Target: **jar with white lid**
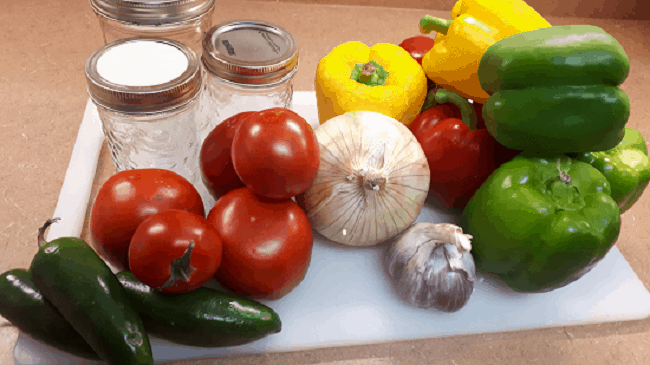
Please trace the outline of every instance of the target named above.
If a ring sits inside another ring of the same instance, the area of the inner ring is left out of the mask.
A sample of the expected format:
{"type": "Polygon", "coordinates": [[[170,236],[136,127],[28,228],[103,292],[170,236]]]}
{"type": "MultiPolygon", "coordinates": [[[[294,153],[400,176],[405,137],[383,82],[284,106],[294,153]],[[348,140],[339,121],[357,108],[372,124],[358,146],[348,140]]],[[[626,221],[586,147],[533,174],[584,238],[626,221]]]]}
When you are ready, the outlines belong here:
{"type": "Polygon", "coordinates": [[[140,168],[160,168],[174,171],[196,186],[200,183],[199,162],[199,149],[195,118],[202,82],[199,59],[190,48],[176,41],[159,39],[134,38],[115,41],[101,47],[90,56],[85,65],[85,70],[89,94],[97,107],[111,157],[117,171],[140,168]]]}
{"type": "Polygon", "coordinates": [[[198,121],[199,140],[202,142],[217,125],[227,118],[244,111],[258,111],[275,107],[290,108],[293,94],[293,79],[298,67],[298,44],[294,37],[284,28],[269,22],[257,20],[234,20],[215,25],[204,35],[202,57],[204,83],[201,97],[198,121]]]}
{"type": "Polygon", "coordinates": [[[137,37],[157,37],[176,40],[191,47],[199,55],[201,51],[203,34],[212,26],[212,21],[215,5],[215,0],[90,0],[91,5],[99,20],[106,44],[118,39],[137,37]]]}

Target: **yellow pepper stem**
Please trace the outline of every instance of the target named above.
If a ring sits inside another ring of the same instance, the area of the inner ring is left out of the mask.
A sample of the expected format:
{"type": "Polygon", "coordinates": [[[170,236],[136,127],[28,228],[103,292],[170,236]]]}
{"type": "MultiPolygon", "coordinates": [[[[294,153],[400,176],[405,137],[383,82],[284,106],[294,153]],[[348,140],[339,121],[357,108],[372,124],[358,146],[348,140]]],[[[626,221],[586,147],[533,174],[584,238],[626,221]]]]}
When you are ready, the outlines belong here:
{"type": "Polygon", "coordinates": [[[363,64],[357,64],[352,71],[350,78],[360,83],[370,86],[379,86],[384,85],[389,73],[382,66],[378,64],[373,60],[372,60],[367,63],[363,64]]]}
{"type": "Polygon", "coordinates": [[[362,68],[360,73],[359,80],[360,82],[365,83],[370,83],[374,74],[376,74],[376,68],[370,63],[366,63],[362,68]]]}
{"type": "Polygon", "coordinates": [[[474,109],[470,104],[468,100],[458,94],[448,90],[444,89],[436,90],[435,97],[435,102],[438,104],[442,104],[451,103],[455,105],[460,109],[461,115],[461,119],[468,127],[470,131],[476,130],[477,128],[478,118],[474,109]]]}
{"type": "Polygon", "coordinates": [[[447,20],[430,16],[431,15],[426,15],[421,18],[419,27],[422,34],[427,34],[435,30],[438,33],[446,34],[451,24],[452,20],[447,20]]]}

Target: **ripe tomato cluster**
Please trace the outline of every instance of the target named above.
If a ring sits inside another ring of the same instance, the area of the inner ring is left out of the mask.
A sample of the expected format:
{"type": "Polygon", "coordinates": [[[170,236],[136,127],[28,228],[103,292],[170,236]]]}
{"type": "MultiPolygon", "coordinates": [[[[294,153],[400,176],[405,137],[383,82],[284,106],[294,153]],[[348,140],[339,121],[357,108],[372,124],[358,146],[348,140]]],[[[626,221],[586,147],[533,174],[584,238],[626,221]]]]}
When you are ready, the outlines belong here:
{"type": "Polygon", "coordinates": [[[91,236],[98,253],[109,263],[121,270],[129,270],[142,282],[162,292],[178,293],[190,291],[202,286],[213,277],[224,287],[234,293],[254,298],[278,298],[289,292],[304,278],[311,256],[313,237],[311,226],[304,211],[291,199],[311,186],[318,170],[319,158],[319,144],[309,124],[297,114],[287,109],[276,108],[257,112],[245,112],[229,118],[217,126],[202,144],[200,163],[204,183],[218,200],[207,216],[200,196],[192,184],[176,173],[160,169],[138,169],[122,171],[109,178],[101,187],[92,208],[90,219],[91,236]]]}
{"type": "Polygon", "coordinates": [[[246,186],[256,194],[268,198],[281,200],[290,198],[305,191],[312,183],[316,176],[320,159],[318,142],[310,125],[295,112],[282,108],[274,108],[256,112],[243,112],[227,119],[215,127],[203,143],[200,155],[204,181],[216,197],[238,187],[246,186]]]}
{"type": "Polygon", "coordinates": [[[222,122],[211,132],[203,143],[201,151],[201,168],[204,180],[218,199],[207,218],[218,231],[223,241],[223,260],[215,278],[225,287],[235,293],[252,297],[278,298],[287,293],[301,281],[305,274],[310,260],[313,241],[312,229],[305,213],[291,198],[303,192],[311,185],[317,174],[320,159],[318,142],[309,124],[295,112],[279,107],[258,112],[238,114],[222,122]]]}
{"type": "Polygon", "coordinates": [[[186,292],[198,288],[213,276],[221,261],[222,243],[216,231],[205,218],[202,200],[194,186],[181,176],[171,171],[160,169],[133,169],[119,172],[108,179],[99,190],[90,214],[90,229],[93,242],[99,254],[111,264],[121,270],[130,270],[142,282],[163,292],[186,292]]]}

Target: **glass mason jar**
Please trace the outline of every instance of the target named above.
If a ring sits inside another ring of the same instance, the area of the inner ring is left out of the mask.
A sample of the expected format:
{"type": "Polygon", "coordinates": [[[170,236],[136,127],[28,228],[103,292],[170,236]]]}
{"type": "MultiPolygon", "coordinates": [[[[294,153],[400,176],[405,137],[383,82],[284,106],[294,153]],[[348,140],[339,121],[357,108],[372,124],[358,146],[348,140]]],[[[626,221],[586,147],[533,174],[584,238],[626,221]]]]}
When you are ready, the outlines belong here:
{"type": "Polygon", "coordinates": [[[89,94],[97,107],[111,157],[117,171],[140,168],[160,168],[174,171],[196,185],[200,182],[199,163],[199,150],[195,118],[202,81],[199,60],[195,53],[185,45],[175,41],[160,39],[133,38],[114,41],[100,48],[92,54],[85,64],[85,70],[89,94]]]}
{"type": "Polygon", "coordinates": [[[201,51],[203,34],[212,26],[212,18],[215,6],[215,0],[90,0],[91,5],[99,20],[106,44],[118,39],[137,37],[156,37],[176,40],[191,47],[199,55],[201,51]]]}
{"type": "Polygon", "coordinates": [[[227,118],[244,111],[258,111],[275,107],[290,108],[293,94],[293,78],[298,68],[298,43],[286,29],[268,22],[256,20],[236,20],[215,25],[204,35],[202,57],[204,83],[200,103],[200,111],[197,119],[199,138],[201,143],[213,129],[217,125],[227,118]]]}

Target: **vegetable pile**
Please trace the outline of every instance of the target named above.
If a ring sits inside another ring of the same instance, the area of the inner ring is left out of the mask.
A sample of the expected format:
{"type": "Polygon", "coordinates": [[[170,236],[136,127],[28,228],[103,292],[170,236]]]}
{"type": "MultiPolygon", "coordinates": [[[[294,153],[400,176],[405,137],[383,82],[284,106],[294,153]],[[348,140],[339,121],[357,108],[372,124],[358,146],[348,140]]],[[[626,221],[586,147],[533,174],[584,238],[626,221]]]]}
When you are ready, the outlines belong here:
{"type": "MultiPolygon", "coordinates": [[[[44,231],[57,220],[48,220],[39,231],[39,249],[28,270],[14,269],[0,275],[0,287],[6,300],[0,301],[0,314],[25,333],[59,350],[87,359],[102,360],[110,364],[153,364],[149,334],[182,345],[198,347],[234,346],[247,343],[281,331],[280,317],[269,307],[241,296],[202,287],[200,275],[215,271],[211,266],[207,268],[202,264],[207,260],[219,262],[219,257],[210,252],[191,257],[187,252],[181,254],[181,261],[194,265],[188,281],[178,280],[171,286],[165,282],[154,288],[137,279],[135,273],[124,271],[114,274],[109,267],[86,242],[78,238],[64,237],[48,242],[44,242],[44,231]]],[[[202,218],[186,211],[172,209],[152,215],[139,226],[152,230],[147,224],[170,214],[191,219],[202,218]]],[[[145,273],[146,279],[169,275],[166,264],[154,265],[148,264],[157,273],[145,273]]],[[[170,257],[164,251],[150,250],[151,256],[170,257]]],[[[214,231],[215,237],[201,237],[215,244],[220,242],[214,231]]],[[[172,238],[159,240],[165,245],[174,242],[172,238]]],[[[190,224],[184,226],[188,230],[197,230],[190,224]]]]}
{"type": "MultiPolygon", "coordinates": [[[[618,41],[601,29],[587,25],[552,26],[524,1],[502,1],[460,0],[451,11],[452,21],[424,16],[420,24],[421,33],[438,32],[433,42],[423,42],[421,37],[411,37],[400,44],[426,73],[428,88],[423,102],[419,94],[410,98],[421,112],[412,119],[400,119],[390,108],[394,101],[387,97],[382,108],[375,108],[377,96],[396,78],[385,72],[392,62],[372,51],[360,63],[350,62],[354,41],[338,47],[320,61],[315,80],[322,134],[318,131],[323,164],[313,186],[304,193],[304,205],[315,229],[331,240],[349,245],[375,245],[407,234],[410,214],[396,213],[406,206],[417,215],[421,208],[405,195],[401,205],[373,204],[385,210],[372,210],[370,220],[365,215],[368,200],[380,195],[384,185],[371,183],[365,191],[348,166],[359,165],[364,174],[372,171],[362,163],[373,155],[360,140],[337,131],[356,129],[337,127],[347,114],[350,121],[358,117],[348,111],[375,111],[395,118],[407,125],[424,152],[429,170],[428,195],[436,207],[457,210],[461,215],[461,230],[472,237],[473,256],[478,273],[503,282],[514,290],[525,292],[547,291],[570,284],[590,270],[614,245],[620,229],[620,214],[633,205],[648,184],[650,171],[645,143],[639,133],[626,126],[629,116],[629,100],[620,87],[629,73],[629,61],[618,41]],[[348,227],[378,226],[381,220],[388,221],[381,227],[355,232],[348,227]],[[380,239],[368,239],[364,233],[371,232],[380,239]],[[385,214],[392,209],[400,219],[385,214]]],[[[422,294],[438,285],[421,280],[418,275],[395,273],[397,250],[386,263],[398,295],[414,305],[433,307],[438,293],[422,294]]],[[[407,188],[422,190],[424,184],[405,184],[407,188]]],[[[448,254],[446,271],[455,268],[448,254]]],[[[467,280],[474,276],[468,270],[461,271],[467,280]]]]}
{"type": "Polygon", "coordinates": [[[629,100],[620,86],[629,74],[629,60],[620,44],[602,29],[587,25],[552,26],[522,0],[459,0],[451,11],[451,21],[424,16],[420,24],[421,33],[437,32],[436,37],[414,36],[397,45],[382,43],[370,47],[354,40],[337,46],[317,64],[314,82],[320,126],[314,130],[298,113],[281,108],[239,113],[218,124],[201,146],[200,165],[204,183],[217,201],[208,213],[193,184],[173,172],[159,169],[127,170],[112,175],[100,188],[90,214],[90,231],[94,248],[78,238],[61,238],[45,243],[44,234],[52,219],[39,230],[39,249],[29,269],[14,269],[0,275],[0,314],[31,336],[67,353],[112,364],[152,364],[149,334],[181,345],[207,347],[242,345],[281,331],[279,314],[255,300],[283,298],[304,280],[311,261],[314,233],[343,246],[386,246],[383,265],[396,295],[409,305],[456,313],[470,302],[477,274],[496,280],[519,292],[545,292],[571,284],[593,268],[614,245],[619,234],[622,214],[633,206],[650,182],[650,164],[645,141],[639,132],[626,126],[630,113],[629,100]],[[416,221],[425,203],[459,214],[460,226],[416,221]],[[212,279],[224,289],[216,291],[205,285],[212,279]],[[121,271],[114,275],[107,263],[121,271]]]}
{"type": "Polygon", "coordinates": [[[429,194],[441,207],[462,209],[461,228],[472,237],[473,254],[478,272],[506,284],[518,292],[543,292],[565,286],[580,278],[602,259],[615,243],[620,230],[620,215],[636,202],[650,180],[646,143],[638,132],[626,126],[630,113],[629,99],[619,87],[629,74],[629,60],[617,40],[598,27],[584,25],[552,26],[522,1],[499,1],[461,0],[453,7],[451,21],[424,16],[420,24],[422,33],[437,31],[434,44],[422,60],[422,67],[436,86],[426,98],[433,106],[419,115],[410,127],[426,153],[431,172],[429,194]],[[484,119],[480,125],[463,98],[471,98],[475,109],[484,119]],[[446,107],[445,114],[429,111],[446,107]]]}
{"type": "Polygon", "coordinates": [[[206,217],[202,200],[195,187],[177,173],[160,169],[136,169],[117,172],[100,187],[90,213],[90,231],[97,254],[85,241],[64,236],[51,242],[44,242],[44,231],[56,220],[49,220],[39,231],[39,250],[28,270],[14,269],[0,276],[0,287],[10,300],[0,302],[0,314],[26,333],[60,350],[89,359],[101,359],[110,364],[153,364],[149,334],[183,346],[214,347],[242,345],[279,332],[282,326],[278,313],[252,298],[276,299],[286,295],[304,278],[310,261],[313,241],[312,228],[305,213],[292,198],[309,187],[316,175],[320,161],[317,140],[311,128],[303,118],[289,110],[277,108],[235,116],[216,128],[204,143],[201,158],[204,177],[219,198],[206,217]],[[217,291],[204,285],[213,278],[225,289],[217,291]],[[121,272],[114,274],[109,264],[121,272]]]}

